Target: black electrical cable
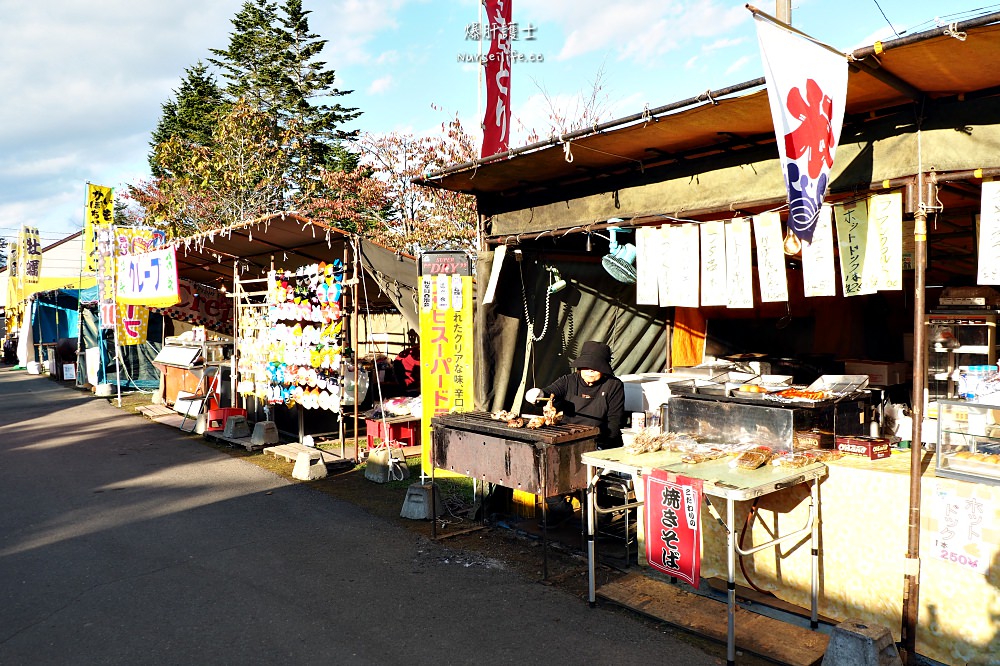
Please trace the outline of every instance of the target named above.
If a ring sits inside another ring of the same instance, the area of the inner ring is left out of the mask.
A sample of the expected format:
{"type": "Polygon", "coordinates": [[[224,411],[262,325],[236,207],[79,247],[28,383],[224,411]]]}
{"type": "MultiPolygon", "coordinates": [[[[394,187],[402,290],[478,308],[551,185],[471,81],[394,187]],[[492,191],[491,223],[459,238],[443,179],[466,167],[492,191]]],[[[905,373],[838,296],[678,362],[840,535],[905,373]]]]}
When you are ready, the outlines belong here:
{"type": "Polygon", "coordinates": [[[900,37],[900,33],[898,33],[884,12],[879,4],[878,0],[873,0],[883,17],[897,38],[900,37]]]}

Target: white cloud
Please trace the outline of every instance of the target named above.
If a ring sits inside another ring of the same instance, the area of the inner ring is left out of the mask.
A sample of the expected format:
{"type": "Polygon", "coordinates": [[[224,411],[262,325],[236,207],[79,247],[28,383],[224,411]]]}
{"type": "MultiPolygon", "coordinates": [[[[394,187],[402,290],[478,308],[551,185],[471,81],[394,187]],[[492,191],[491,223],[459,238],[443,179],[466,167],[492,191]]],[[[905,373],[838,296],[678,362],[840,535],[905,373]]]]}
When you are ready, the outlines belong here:
{"type": "Polygon", "coordinates": [[[367,91],[369,94],[376,95],[383,94],[391,89],[394,85],[394,81],[392,75],[387,75],[372,81],[369,85],[367,91]]]}
{"type": "Polygon", "coordinates": [[[727,67],[725,71],[725,75],[731,75],[743,69],[746,64],[751,61],[751,56],[742,56],[734,61],[732,64],[727,67]]]}
{"type": "Polygon", "coordinates": [[[567,60],[595,51],[608,50],[616,53],[618,58],[643,64],[657,64],[662,62],[662,56],[694,41],[723,34],[750,18],[749,12],[742,6],[725,5],[713,0],[641,0],[630,3],[609,3],[603,0],[552,0],[531,6],[533,15],[563,26],[567,37],[556,59],[567,60]]]}

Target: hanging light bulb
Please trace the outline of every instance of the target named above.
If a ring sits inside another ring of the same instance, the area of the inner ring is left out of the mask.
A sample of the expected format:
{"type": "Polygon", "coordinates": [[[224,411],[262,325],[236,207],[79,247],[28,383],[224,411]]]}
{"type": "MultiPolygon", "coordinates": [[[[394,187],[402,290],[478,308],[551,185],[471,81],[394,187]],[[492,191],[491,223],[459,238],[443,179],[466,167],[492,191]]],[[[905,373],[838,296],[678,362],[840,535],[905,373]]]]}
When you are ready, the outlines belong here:
{"type": "Polygon", "coordinates": [[[801,241],[789,226],[786,232],[786,235],[783,242],[783,250],[786,255],[791,256],[799,254],[802,249],[801,241]]]}
{"type": "Polygon", "coordinates": [[[588,231],[586,238],[586,247],[585,245],[586,252],[590,253],[592,250],[592,246],[591,235],[588,231]]]}

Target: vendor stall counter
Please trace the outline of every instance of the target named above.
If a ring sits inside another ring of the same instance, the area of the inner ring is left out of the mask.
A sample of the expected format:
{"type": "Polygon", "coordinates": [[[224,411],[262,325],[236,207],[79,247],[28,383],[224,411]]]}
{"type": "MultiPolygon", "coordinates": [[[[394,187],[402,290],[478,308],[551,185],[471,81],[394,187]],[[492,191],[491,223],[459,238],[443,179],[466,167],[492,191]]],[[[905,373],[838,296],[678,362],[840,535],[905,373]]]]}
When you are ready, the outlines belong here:
{"type": "Polygon", "coordinates": [[[820,462],[793,469],[769,465],[750,471],[731,469],[728,458],[694,465],[681,462],[682,454],[677,452],[658,452],[643,454],[631,454],[620,448],[583,454],[582,460],[586,466],[589,481],[587,490],[588,596],[591,605],[596,602],[595,567],[596,562],[595,529],[597,521],[597,482],[601,474],[611,471],[630,476],[638,488],[642,478],[657,469],[702,480],[702,490],[707,495],[724,499],[726,504],[725,528],[727,535],[727,660],[730,665],[735,664],[736,555],[748,555],[793,539],[810,538],[812,558],[811,593],[811,627],[818,627],[817,597],[819,572],[818,561],[818,525],[819,487],[816,480],[826,474],[826,466],[820,462]],[[743,550],[737,540],[735,503],[774,493],[801,484],[809,484],[810,492],[809,513],[804,527],[743,550]]]}

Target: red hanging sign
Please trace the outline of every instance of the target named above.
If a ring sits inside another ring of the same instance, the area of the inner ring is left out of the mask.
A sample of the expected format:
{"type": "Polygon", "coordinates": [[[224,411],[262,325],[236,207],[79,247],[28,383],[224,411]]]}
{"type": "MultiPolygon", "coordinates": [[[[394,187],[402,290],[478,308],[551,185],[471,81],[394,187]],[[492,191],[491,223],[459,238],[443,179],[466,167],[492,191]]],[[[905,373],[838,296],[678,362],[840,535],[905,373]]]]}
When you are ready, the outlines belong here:
{"type": "Polygon", "coordinates": [[[484,133],[481,156],[487,157],[508,151],[509,147],[511,110],[510,105],[511,52],[511,0],[485,0],[490,42],[489,52],[485,55],[486,105],[483,126],[484,133]]]}
{"type": "Polygon", "coordinates": [[[645,477],[645,508],[646,556],[650,566],[671,576],[679,578],[696,587],[700,581],[700,567],[702,484],[701,480],[681,476],[661,470],[655,470],[645,477]]]}

